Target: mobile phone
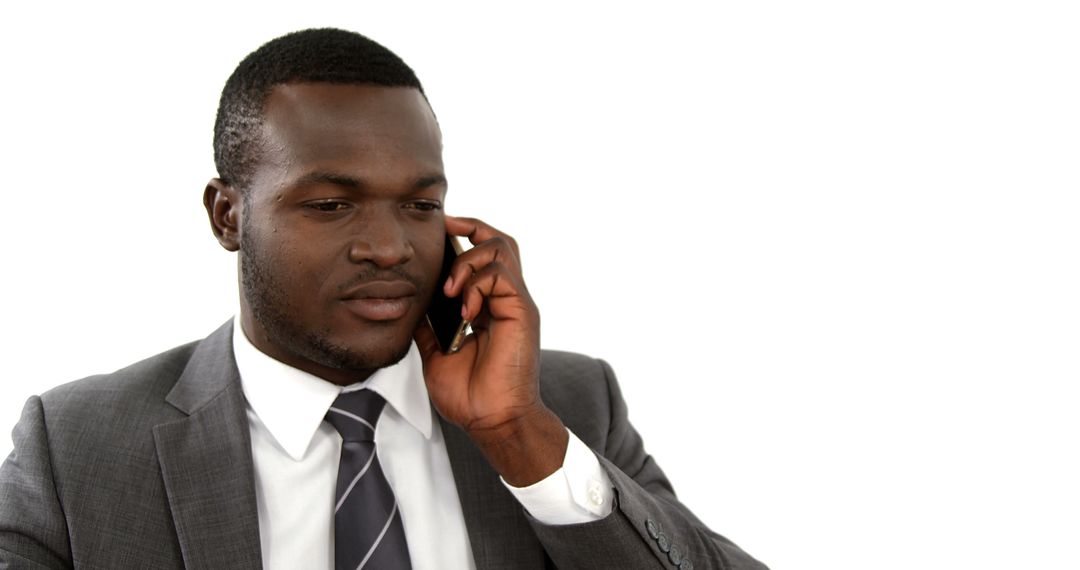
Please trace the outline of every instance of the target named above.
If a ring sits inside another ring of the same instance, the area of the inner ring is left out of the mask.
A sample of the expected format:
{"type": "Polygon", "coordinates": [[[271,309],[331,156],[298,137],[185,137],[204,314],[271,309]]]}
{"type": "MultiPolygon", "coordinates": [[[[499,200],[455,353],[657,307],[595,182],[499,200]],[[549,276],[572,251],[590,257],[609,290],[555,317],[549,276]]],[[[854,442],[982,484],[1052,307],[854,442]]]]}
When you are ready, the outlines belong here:
{"type": "Polygon", "coordinates": [[[462,304],[462,297],[448,298],[443,291],[443,286],[448,278],[454,261],[458,255],[464,251],[456,237],[446,234],[444,252],[440,276],[427,311],[427,317],[442,351],[448,354],[458,352],[468,332],[469,322],[461,318],[462,304]]]}

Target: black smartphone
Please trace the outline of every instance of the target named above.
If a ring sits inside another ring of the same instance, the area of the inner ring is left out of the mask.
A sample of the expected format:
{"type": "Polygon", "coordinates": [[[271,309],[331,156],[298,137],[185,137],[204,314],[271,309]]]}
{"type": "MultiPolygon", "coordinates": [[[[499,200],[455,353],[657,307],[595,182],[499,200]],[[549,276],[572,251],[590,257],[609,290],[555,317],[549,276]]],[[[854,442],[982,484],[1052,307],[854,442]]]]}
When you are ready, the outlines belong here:
{"type": "Polygon", "coordinates": [[[429,306],[427,312],[427,317],[443,352],[449,354],[459,350],[468,332],[469,322],[461,318],[462,302],[461,296],[454,298],[448,298],[443,292],[443,286],[449,276],[452,265],[456,258],[463,250],[456,237],[447,234],[445,240],[444,254],[439,278],[429,306]]]}

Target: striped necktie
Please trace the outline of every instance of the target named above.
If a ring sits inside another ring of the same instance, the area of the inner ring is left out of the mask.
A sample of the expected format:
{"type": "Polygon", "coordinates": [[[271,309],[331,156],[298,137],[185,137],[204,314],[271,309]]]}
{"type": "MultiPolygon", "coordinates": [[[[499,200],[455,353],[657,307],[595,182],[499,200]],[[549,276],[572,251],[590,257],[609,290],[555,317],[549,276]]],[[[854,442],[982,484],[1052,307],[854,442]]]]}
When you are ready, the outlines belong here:
{"type": "Polygon", "coordinates": [[[411,568],[401,515],[391,488],[379,464],[374,441],[375,425],[386,403],[378,393],[365,389],[339,395],[328,411],[326,419],[339,433],[343,439],[338,473],[335,509],[335,557],[337,570],[358,570],[365,567],[370,569],[407,570],[411,568]]]}

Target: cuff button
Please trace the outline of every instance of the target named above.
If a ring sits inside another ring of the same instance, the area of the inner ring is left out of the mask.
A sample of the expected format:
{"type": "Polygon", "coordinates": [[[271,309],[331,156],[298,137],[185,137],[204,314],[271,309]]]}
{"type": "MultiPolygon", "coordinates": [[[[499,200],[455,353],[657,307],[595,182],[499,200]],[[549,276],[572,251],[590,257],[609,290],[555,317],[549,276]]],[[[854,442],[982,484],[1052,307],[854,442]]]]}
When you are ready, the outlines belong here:
{"type": "Polygon", "coordinates": [[[671,544],[669,539],[665,534],[661,532],[656,540],[659,548],[663,553],[668,553],[671,547],[671,544]]]}
{"type": "Polygon", "coordinates": [[[683,556],[680,550],[674,545],[672,545],[668,553],[668,557],[671,563],[678,567],[683,560],[683,556]]]}
{"type": "Polygon", "coordinates": [[[649,536],[654,540],[658,538],[659,533],[659,529],[657,525],[653,519],[650,518],[646,520],[645,525],[649,536]]]}

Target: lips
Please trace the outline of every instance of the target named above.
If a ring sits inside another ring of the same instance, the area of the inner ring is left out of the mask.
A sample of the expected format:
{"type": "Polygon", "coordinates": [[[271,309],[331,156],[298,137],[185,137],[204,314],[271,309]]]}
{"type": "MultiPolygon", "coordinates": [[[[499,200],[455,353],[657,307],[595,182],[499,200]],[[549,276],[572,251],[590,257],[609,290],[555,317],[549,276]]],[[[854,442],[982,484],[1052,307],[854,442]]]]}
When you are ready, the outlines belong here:
{"type": "Polygon", "coordinates": [[[374,321],[387,321],[399,319],[406,315],[415,303],[418,292],[416,286],[409,282],[400,280],[390,281],[380,281],[365,282],[347,292],[342,301],[352,313],[364,319],[374,321]]]}

